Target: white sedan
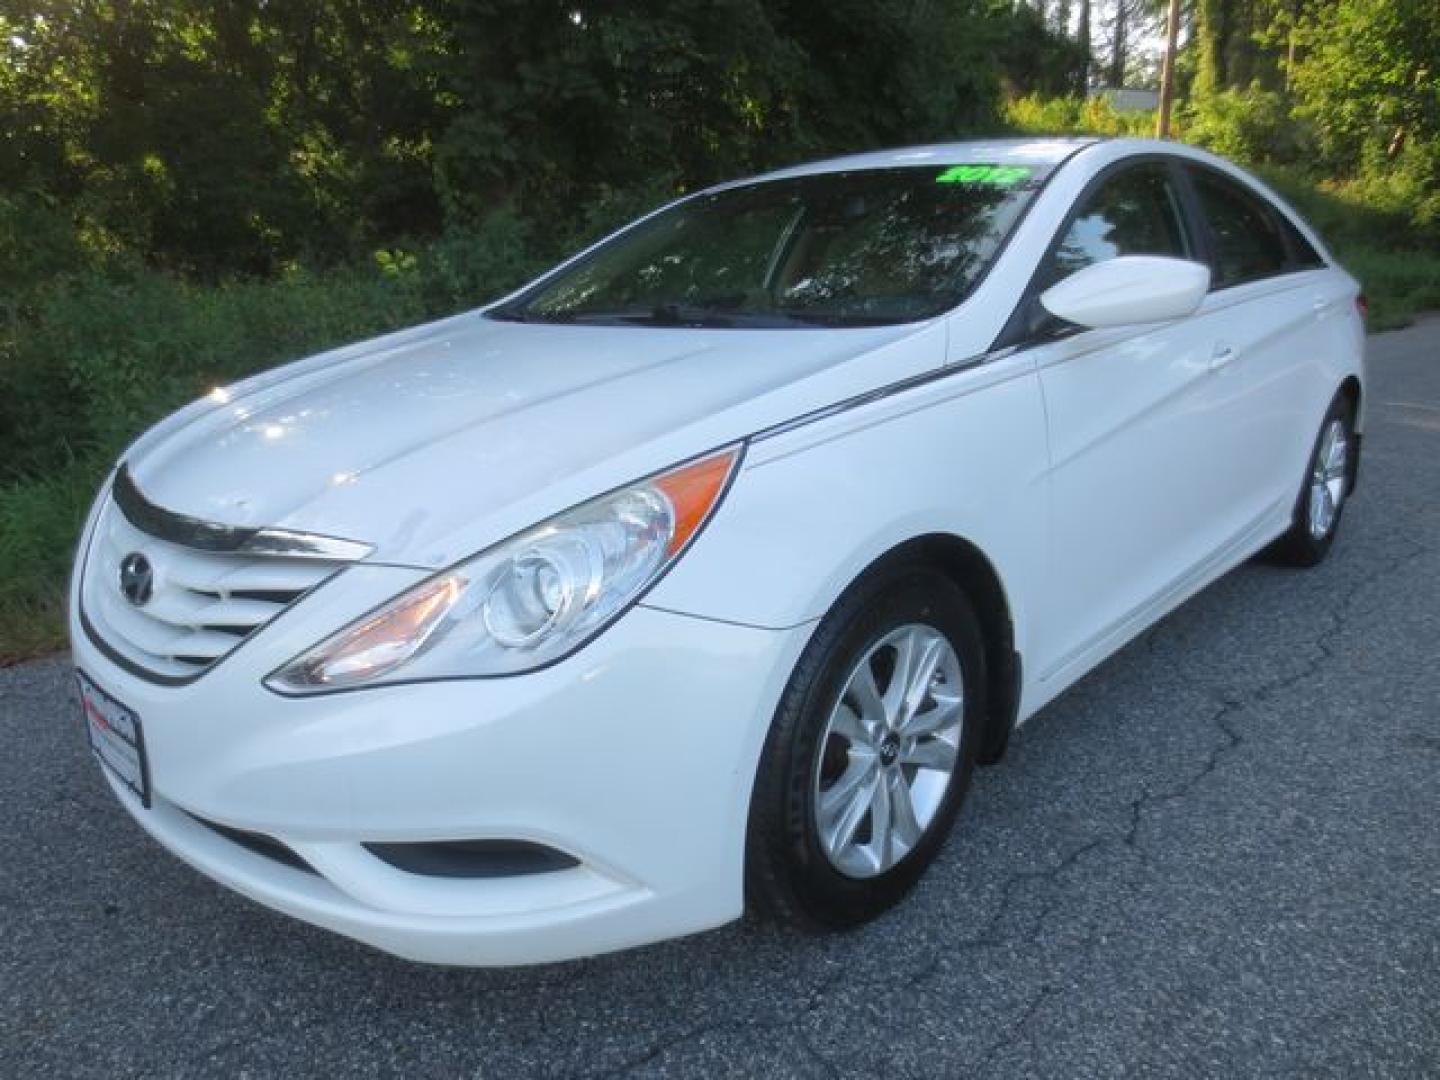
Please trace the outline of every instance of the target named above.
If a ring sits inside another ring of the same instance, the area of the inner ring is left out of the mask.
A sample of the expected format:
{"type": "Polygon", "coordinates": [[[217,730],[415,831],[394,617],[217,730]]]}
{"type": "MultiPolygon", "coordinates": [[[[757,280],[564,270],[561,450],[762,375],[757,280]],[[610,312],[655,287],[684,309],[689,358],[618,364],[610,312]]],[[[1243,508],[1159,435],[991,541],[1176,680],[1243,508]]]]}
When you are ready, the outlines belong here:
{"type": "Polygon", "coordinates": [[[73,584],[71,634],[89,740],[120,803],[155,839],[206,874],[271,907],[412,959],[455,964],[515,964],[577,957],[713,927],[753,908],[803,928],[846,928],[899,902],[943,844],[975,766],[997,761],[1013,728],[1188,596],[1259,551],[1307,567],[1326,556],[1356,476],[1364,395],[1362,297],[1313,230],[1270,190],[1224,160],[1170,143],[1077,140],[964,143],[847,157],[715,187],[661,208],[492,306],[292,364],[213,393],[159,424],[126,451],[89,515],[73,584]]]}

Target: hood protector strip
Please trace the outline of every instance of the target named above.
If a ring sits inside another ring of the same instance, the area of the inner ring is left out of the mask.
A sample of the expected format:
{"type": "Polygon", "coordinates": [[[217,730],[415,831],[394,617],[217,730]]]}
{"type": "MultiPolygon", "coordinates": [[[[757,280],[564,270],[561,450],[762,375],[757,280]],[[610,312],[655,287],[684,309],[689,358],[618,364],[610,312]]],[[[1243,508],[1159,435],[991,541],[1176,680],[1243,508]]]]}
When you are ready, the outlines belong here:
{"type": "Polygon", "coordinates": [[[112,489],[113,498],[124,516],[137,528],[159,539],[202,551],[265,557],[308,558],[352,562],[365,558],[373,549],[371,545],[352,540],[275,528],[259,528],[222,525],[168,510],[152,502],[141,492],[130,474],[128,464],[122,464],[116,474],[112,489]]]}

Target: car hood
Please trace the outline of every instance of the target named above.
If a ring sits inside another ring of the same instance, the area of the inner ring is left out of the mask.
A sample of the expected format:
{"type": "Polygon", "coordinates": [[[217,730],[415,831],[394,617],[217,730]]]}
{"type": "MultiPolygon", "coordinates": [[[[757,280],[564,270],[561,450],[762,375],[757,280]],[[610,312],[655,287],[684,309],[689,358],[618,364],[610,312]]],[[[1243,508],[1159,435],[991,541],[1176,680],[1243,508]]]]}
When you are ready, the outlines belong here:
{"type": "Polygon", "coordinates": [[[712,330],[519,324],[471,313],[314,357],[217,391],[153,429],[125,456],[135,482],[149,500],[169,510],[227,525],[277,527],[365,541],[375,546],[373,560],[440,567],[575,503],[766,427],[944,362],[944,326],[937,323],[847,330],[712,330]]]}

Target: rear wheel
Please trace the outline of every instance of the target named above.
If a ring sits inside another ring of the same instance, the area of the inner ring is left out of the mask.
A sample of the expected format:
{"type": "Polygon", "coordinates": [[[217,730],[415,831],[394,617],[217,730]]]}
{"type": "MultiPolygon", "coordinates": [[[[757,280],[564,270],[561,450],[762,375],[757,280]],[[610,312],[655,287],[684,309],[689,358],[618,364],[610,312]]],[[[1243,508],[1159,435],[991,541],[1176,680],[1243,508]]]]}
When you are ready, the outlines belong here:
{"type": "Polygon", "coordinates": [[[747,847],[747,887],[755,908],[785,921],[815,929],[848,927],[872,918],[899,901],[933,859],[959,808],[973,767],[985,697],[985,666],[979,623],[964,595],[948,577],[926,566],[911,565],[876,574],[853,589],[821,623],[789,682],[767,740],[753,796],[747,847]]]}
{"type": "Polygon", "coordinates": [[[1355,452],[1354,409],[1349,399],[1341,393],[1332,401],[1317,435],[1291,527],[1271,548],[1271,554],[1279,561],[1293,566],[1308,567],[1316,565],[1326,557],[1333,543],[1350,489],[1355,452]]]}

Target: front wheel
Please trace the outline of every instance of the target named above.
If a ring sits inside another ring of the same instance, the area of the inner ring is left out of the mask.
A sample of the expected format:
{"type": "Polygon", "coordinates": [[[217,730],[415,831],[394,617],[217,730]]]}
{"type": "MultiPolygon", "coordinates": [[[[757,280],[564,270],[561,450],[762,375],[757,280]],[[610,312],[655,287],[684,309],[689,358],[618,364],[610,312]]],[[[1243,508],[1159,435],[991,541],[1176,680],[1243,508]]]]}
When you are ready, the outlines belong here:
{"type": "Polygon", "coordinates": [[[1272,547],[1270,553],[1280,562],[1299,567],[1314,567],[1327,556],[1339,526],[1345,503],[1350,491],[1355,456],[1354,409],[1349,399],[1341,393],[1330,404],[1314,443],[1302,491],[1298,499],[1291,527],[1272,547]]]}
{"type": "Polygon", "coordinates": [[[985,664],[979,623],[963,593],[948,577],[928,567],[911,565],[876,574],[850,591],[821,623],[801,659],[782,698],[763,753],[752,803],[747,844],[747,888],[754,906],[779,919],[810,929],[842,929],[871,919],[901,900],[933,858],[951,825],[967,787],[985,713],[985,664]]]}

